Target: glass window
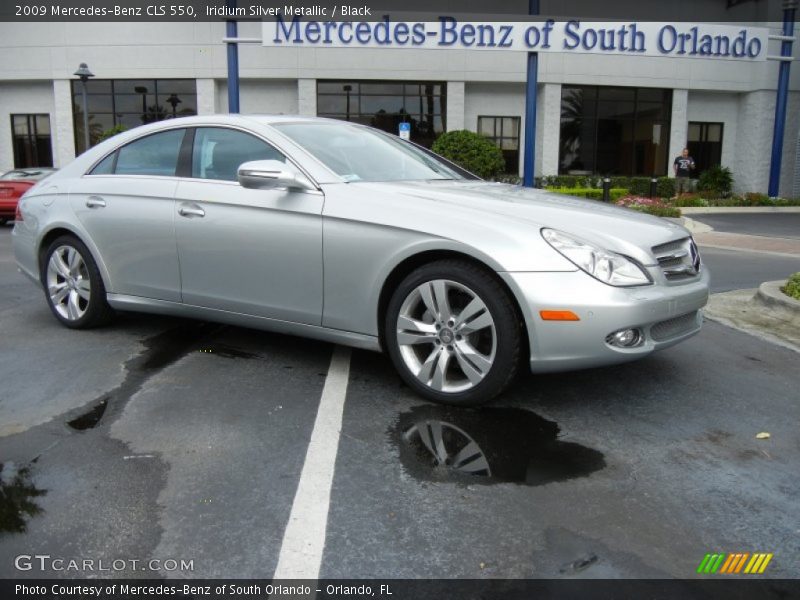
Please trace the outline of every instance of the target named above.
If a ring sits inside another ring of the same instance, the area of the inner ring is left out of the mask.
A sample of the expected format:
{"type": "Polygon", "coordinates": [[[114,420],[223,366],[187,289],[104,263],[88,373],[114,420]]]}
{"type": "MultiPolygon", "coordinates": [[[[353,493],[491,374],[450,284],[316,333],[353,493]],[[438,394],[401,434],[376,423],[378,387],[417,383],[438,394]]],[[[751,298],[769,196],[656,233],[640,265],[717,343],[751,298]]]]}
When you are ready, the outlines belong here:
{"type": "Polygon", "coordinates": [[[505,172],[515,174],[519,172],[520,125],[521,117],[510,117],[478,116],[478,133],[489,138],[502,150],[506,165],[505,172]]]}
{"type": "Polygon", "coordinates": [[[637,88],[578,86],[563,85],[562,90],[559,172],[566,174],[637,175],[665,175],[667,171],[671,104],[671,90],[652,88],[637,88]]]}
{"type": "Polygon", "coordinates": [[[319,81],[317,85],[317,97],[318,115],[368,125],[397,135],[400,123],[411,123],[411,140],[426,147],[430,147],[438,136],[445,130],[446,110],[445,84],[438,82],[375,82],[343,81],[319,81]]]}
{"type": "Polygon", "coordinates": [[[698,177],[704,171],[713,166],[721,165],[721,155],[723,135],[723,123],[705,122],[690,122],[688,126],[687,146],[690,154],[695,162],[695,169],[693,176],[698,177]]]}
{"type": "Polygon", "coordinates": [[[286,163],[286,157],[272,146],[262,140],[243,132],[231,129],[221,128],[197,128],[195,135],[192,159],[192,177],[206,179],[213,179],[231,181],[236,181],[239,166],[245,162],[257,160],[277,160],[286,163]]]}
{"type": "Polygon", "coordinates": [[[118,152],[115,174],[120,175],[142,175],[175,176],[180,149],[186,129],[178,129],[158,133],[136,140],[122,147],[118,152]]]}
{"type": "MultiPolygon", "coordinates": [[[[192,79],[124,80],[93,80],[87,81],[87,99],[89,123],[90,145],[95,145],[105,131],[119,125],[128,129],[144,124],[166,119],[197,114],[196,82],[192,79]]],[[[76,150],[80,153],[84,151],[85,139],[83,132],[83,104],[82,85],[80,81],[72,80],[73,106],[73,119],[75,134],[76,150]]]]}
{"type": "Polygon", "coordinates": [[[12,142],[14,154],[14,168],[53,166],[50,128],[50,117],[46,114],[36,114],[20,115],[11,115],[12,142]]]}
{"type": "Polygon", "coordinates": [[[117,153],[113,152],[96,165],[90,174],[94,175],[109,174],[114,174],[114,163],[117,153]]]}

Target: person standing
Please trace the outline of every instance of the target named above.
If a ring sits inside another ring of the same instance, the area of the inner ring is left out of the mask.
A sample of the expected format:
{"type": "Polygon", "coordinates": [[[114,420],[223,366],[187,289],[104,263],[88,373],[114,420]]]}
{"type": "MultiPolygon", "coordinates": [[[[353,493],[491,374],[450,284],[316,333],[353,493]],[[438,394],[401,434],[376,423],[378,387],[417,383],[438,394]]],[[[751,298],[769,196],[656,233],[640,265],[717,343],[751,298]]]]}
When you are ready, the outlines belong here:
{"type": "Polygon", "coordinates": [[[691,192],[691,173],[695,168],[695,163],[693,159],[689,154],[688,148],[684,148],[680,156],[676,157],[673,164],[673,168],[676,179],[675,192],[677,198],[682,192],[691,192]]]}

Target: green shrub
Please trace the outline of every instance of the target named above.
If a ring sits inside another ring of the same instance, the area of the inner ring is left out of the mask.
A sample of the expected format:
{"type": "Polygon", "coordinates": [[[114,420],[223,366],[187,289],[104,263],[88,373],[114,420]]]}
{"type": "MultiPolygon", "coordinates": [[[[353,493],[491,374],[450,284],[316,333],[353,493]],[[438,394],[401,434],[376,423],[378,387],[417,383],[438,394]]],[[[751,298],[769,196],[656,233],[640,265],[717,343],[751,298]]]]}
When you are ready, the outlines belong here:
{"type": "Polygon", "coordinates": [[[785,286],[780,289],[787,295],[795,299],[800,300],[800,271],[790,276],[785,286]]]}
{"type": "Polygon", "coordinates": [[[96,143],[98,143],[116,135],[125,131],[127,131],[128,128],[123,125],[118,124],[102,132],[98,137],[96,143]]]}
{"type": "Polygon", "coordinates": [[[686,193],[672,201],[673,206],[678,207],[705,207],[709,206],[709,202],[696,193],[686,193]]]}
{"type": "Polygon", "coordinates": [[[433,144],[432,151],[443,156],[482,178],[490,178],[502,172],[505,167],[505,161],[501,150],[491,140],[472,132],[464,130],[456,130],[443,133],[433,144]]]}
{"type": "MultiPolygon", "coordinates": [[[[594,188],[565,188],[547,187],[546,189],[557,193],[585,198],[595,200],[603,200],[603,193],[602,189],[594,188]]],[[[629,195],[629,190],[622,188],[612,188],[609,190],[610,200],[614,202],[623,197],[629,195]]]]}
{"type": "MultiPolygon", "coordinates": [[[[586,176],[562,175],[549,175],[535,178],[535,187],[544,188],[583,188],[602,189],[604,177],[598,175],[586,176]]],[[[611,189],[626,189],[632,194],[644,197],[649,196],[650,191],[651,177],[609,176],[611,189]]],[[[656,197],[667,198],[674,196],[674,179],[669,177],[658,177],[657,182],[656,197]]]]}
{"type": "MultiPolygon", "coordinates": [[[[728,167],[713,166],[702,173],[699,178],[697,189],[704,192],[711,192],[723,197],[730,195],[733,184],[733,178],[732,173],[728,167]]],[[[708,199],[709,195],[707,193],[703,195],[708,199]]]]}

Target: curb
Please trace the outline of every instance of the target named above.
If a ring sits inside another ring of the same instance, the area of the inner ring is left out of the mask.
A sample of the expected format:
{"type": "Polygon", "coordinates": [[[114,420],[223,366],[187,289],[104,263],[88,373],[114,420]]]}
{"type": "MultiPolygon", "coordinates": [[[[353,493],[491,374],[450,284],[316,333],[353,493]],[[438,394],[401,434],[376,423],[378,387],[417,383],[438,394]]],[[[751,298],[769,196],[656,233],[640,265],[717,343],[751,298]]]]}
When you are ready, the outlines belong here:
{"type": "Polygon", "coordinates": [[[711,320],[766,340],[800,353],[800,302],[783,294],[780,288],[786,282],[781,280],[762,283],[758,289],[740,290],[712,294],[704,311],[705,316],[711,320]]]}
{"type": "MultiPolygon", "coordinates": [[[[709,232],[714,231],[713,227],[694,220],[684,216],[681,219],[682,225],[692,233],[705,233],[709,232]]],[[[681,209],[683,213],[684,209],[681,209]]]]}
{"type": "Polygon", "coordinates": [[[754,207],[684,207],[680,208],[682,215],[703,214],[720,214],[743,213],[747,214],[766,213],[796,213],[800,212],[800,206],[775,207],[765,206],[758,206],[754,207]]]}
{"type": "Polygon", "coordinates": [[[759,287],[753,299],[766,307],[792,315],[794,320],[800,321],[800,302],[782,292],[780,288],[787,283],[784,279],[778,281],[764,282],[759,287]]]}

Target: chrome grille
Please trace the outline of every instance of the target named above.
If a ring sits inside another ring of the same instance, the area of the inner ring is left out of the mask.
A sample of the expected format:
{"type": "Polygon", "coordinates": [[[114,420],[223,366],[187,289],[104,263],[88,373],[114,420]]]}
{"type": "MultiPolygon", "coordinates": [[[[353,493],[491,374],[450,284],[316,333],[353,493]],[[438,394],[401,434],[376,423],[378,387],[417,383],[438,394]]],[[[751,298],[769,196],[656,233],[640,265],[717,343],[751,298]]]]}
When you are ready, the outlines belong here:
{"type": "Polygon", "coordinates": [[[657,323],[651,327],[650,334],[653,340],[658,341],[665,341],[689,332],[697,328],[697,311],[692,312],[657,323]]]}
{"type": "Polygon", "coordinates": [[[667,281],[679,281],[693,278],[699,273],[701,266],[699,251],[693,239],[690,237],[653,247],[653,253],[667,281]]]}

